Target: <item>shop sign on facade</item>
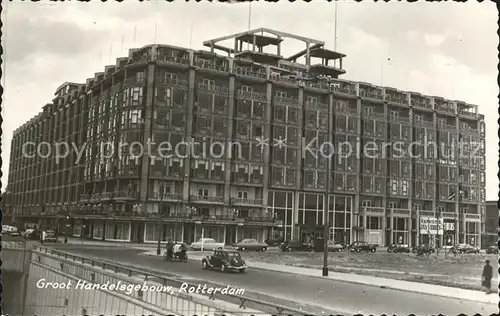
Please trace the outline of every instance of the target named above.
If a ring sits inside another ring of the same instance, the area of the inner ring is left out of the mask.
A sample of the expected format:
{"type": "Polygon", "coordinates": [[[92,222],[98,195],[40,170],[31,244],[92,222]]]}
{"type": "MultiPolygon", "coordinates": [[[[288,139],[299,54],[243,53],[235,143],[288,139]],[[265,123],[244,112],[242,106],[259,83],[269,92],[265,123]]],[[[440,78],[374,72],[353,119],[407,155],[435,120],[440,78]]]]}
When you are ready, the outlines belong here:
{"type": "Polygon", "coordinates": [[[444,221],[442,217],[438,219],[434,217],[421,217],[420,220],[420,234],[437,235],[443,235],[444,221]]]}

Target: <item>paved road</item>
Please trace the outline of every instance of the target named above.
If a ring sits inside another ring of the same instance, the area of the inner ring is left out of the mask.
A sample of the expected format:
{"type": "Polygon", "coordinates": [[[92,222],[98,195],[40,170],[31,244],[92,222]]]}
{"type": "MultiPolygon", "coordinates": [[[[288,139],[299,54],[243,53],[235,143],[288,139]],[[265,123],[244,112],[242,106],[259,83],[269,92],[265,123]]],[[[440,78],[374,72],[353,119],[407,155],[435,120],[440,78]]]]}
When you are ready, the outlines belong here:
{"type": "Polygon", "coordinates": [[[388,314],[407,315],[411,313],[417,315],[434,315],[438,314],[451,315],[465,314],[469,315],[476,314],[488,315],[498,313],[498,307],[493,304],[487,304],[476,302],[380,288],[376,286],[367,286],[331,280],[326,280],[304,276],[253,269],[244,274],[235,273],[225,274],[215,271],[202,271],[200,262],[178,263],[165,263],[160,257],[140,255],[141,250],[133,249],[116,248],[100,246],[69,245],[53,245],[64,251],[110,260],[123,264],[128,264],[133,266],[165,271],[165,273],[171,273],[183,275],[209,282],[241,288],[246,290],[264,293],[323,307],[326,314],[333,310],[343,314],[388,314]]]}

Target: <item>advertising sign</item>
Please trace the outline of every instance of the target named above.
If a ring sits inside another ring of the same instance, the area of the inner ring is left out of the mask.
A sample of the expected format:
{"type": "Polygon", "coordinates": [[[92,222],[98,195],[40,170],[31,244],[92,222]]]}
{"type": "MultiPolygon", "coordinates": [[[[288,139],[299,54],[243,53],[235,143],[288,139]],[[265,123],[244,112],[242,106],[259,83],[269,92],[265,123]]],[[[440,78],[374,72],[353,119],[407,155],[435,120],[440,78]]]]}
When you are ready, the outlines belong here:
{"type": "Polygon", "coordinates": [[[420,234],[437,235],[443,235],[443,230],[444,222],[443,218],[438,219],[434,217],[421,217],[420,220],[420,234]]]}

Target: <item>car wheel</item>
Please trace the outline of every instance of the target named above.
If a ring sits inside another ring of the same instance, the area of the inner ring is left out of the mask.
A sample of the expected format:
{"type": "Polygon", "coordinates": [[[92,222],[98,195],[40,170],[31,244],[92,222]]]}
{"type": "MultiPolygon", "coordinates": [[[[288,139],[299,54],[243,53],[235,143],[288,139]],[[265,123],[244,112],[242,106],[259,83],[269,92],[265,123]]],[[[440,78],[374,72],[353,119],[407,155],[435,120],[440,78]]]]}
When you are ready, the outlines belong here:
{"type": "Polygon", "coordinates": [[[246,248],[242,247],[241,249],[240,247],[240,251],[246,251],[246,248]]]}
{"type": "Polygon", "coordinates": [[[260,250],[264,252],[268,249],[265,247],[264,247],[260,250]]]}
{"type": "Polygon", "coordinates": [[[406,253],[410,253],[410,250],[408,249],[405,250],[406,253]]]}
{"type": "Polygon", "coordinates": [[[225,272],[226,270],[226,268],[224,264],[222,264],[220,268],[220,272],[225,272]]]}
{"type": "Polygon", "coordinates": [[[354,250],[357,252],[358,252],[362,251],[359,249],[354,250]]]}
{"type": "Polygon", "coordinates": [[[206,270],[207,268],[208,270],[208,266],[205,260],[204,262],[203,260],[202,264],[202,268],[206,270]]]}
{"type": "Polygon", "coordinates": [[[245,273],[245,269],[240,269],[239,272],[241,273],[245,273]]]}
{"type": "Polygon", "coordinates": [[[292,251],[291,247],[288,247],[287,250],[287,252],[291,252],[292,251]]]}
{"type": "Polygon", "coordinates": [[[371,249],[372,254],[373,253],[376,252],[376,249],[371,249]]]}
{"type": "Polygon", "coordinates": [[[394,252],[389,249],[387,249],[388,254],[389,253],[391,253],[394,252]]]}

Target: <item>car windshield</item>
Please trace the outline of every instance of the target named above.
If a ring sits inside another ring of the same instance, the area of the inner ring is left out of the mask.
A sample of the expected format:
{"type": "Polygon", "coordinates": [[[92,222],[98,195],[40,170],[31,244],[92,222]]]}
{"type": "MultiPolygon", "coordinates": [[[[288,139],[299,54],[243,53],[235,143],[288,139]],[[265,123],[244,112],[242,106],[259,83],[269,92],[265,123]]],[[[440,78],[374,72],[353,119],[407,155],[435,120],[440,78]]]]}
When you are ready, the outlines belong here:
{"type": "Polygon", "coordinates": [[[47,236],[51,236],[55,235],[55,232],[53,231],[47,231],[46,234],[47,236]]]}
{"type": "Polygon", "coordinates": [[[238,258],[236,259],[241,258],[240,254],[236,252],[229,252],[228,251],[227,256],[229,259],[238,258]]]}

